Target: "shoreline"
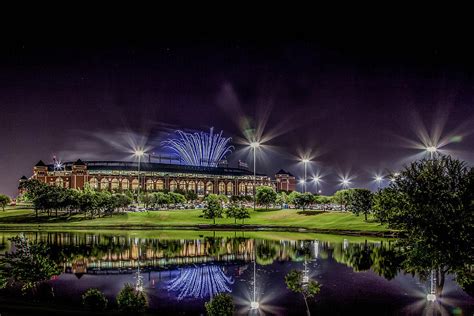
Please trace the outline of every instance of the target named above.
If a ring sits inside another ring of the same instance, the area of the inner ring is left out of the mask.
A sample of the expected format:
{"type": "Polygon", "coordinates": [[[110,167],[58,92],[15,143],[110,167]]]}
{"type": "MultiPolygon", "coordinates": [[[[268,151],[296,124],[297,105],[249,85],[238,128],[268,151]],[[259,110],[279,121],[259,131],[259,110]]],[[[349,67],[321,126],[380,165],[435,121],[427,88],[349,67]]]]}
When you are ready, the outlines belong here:
{"type": "Polygon", "coordinates": [[[7,226],[0,225],[0,231],[51,231],[74,230],[142,230],[146,231],[161,230],[193,230],[197,231],[201,230],[229,231],[264,231],[269,232],[273,231],[278,232],[314,233],[344,235],[351,236],[366,236],[392,238],[398,237],[398,232],[389,230],[379,231],[350,230],[338,229],[327,229],[309,228],[294,226],[281,226],[259,225],[239,225],[219,224],[215,225],[209,224],[187,225],[178,226],[168,225],[99,225],[75,226],[66,225],[62,226],[52,225],[34,225],[12,224],[7,226]]]}

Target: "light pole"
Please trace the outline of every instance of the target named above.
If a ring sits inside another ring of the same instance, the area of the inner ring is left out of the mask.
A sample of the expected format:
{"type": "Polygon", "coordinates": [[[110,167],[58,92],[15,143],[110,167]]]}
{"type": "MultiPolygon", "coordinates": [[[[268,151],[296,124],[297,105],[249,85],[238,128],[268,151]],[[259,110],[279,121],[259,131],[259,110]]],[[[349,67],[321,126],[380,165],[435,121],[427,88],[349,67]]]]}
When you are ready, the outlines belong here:
{"type": "Polygon", "coordinates": [[[430,154],[430,158],[431,160],[433,159],[435,154],[436,154],[438,150],[436,146],[428,146],[426,149],[426,151],[430,154]]]}
{"type": "Polygon", "coordinates": [[[304,162],[304,178],[303,189],[303,193],[306,193],[306,189],[307,173],[307,164],[309,161],[309,159],[304,158],[305,159],[302,159],[303,164],[304,162]]]}
{"type": "Polygon", "coordinates": [[[319,193],[321,192],[318,190],[318,186],[321,180],[321,177],[319,176],[315,176],[313,179],[314,183],[315,181],[316,187],[316,192],[319,193]]]}
{"type": "Polygon", "coordinates": [[[255,212],[256,206],[256,202],[255,198],[256,190],[256,150],[260,145],[260,143],[258,142],[251,142],[250,145],[253,150],[253,194],[254,210],[255,212]]]}
{"type": "Polygon", "coordinates": [[[140,198],[140,185],[141,187],[140,178],[140,168],[141,158],[144,154],[144,153],[143,149],[137,149],[134,154],[137,158],[138,156],[138,172],[137,177],[138,181],[137,198],[137,202],[139,206],[140,198]]]}
{"type": "Polygon", "coordinates": [[[375,181],[376,181],[378,186],[378,190],[380,190],[380,185],[383,179],[382,176],[378,175],[375,177],[375,181]]]}

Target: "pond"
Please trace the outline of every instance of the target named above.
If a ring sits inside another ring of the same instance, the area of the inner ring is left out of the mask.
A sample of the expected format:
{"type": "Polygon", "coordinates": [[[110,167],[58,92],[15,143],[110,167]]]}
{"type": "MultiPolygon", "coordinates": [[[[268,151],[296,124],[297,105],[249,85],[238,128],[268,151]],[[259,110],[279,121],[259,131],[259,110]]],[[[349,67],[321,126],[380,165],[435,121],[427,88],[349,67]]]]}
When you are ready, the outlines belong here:
{"type": "MultiPolygon", "coordinates": [[[[413,315],[437,313],[451,315],[472,315],[474,311],[474,299],[456,283],[454,275],[430,271],[424,273],[407,273],[399,267],[399,259],[393,246],[395,241],[373,237],[355,237],[317,234],[270,232],[137,231],[129,232],[106,231],[102,232],[31,232],[24,234],[32,241],[42,241],[48,244],[54,257],[60,265],[62,273],[47,282],[52,288],[55,297],[50,299],[51,303],[81,309],[81,295],[89,288],[99,288],[113,305],[116,295],[126,282],[141,287],[147,296],[150,308],[157,311],[162,315],[196,315],[205,314],[204,304],[210,297],[220,292],[230,293],[234,299],[237,315],[257,314],[264,315],[306,315],[306,308],[302,295],[288,290],[285,283],[285,275],[295,268],[321,285],[321,292],[307,302],[312,315],[346,315],[350,314],[377,315],[413,315]],[[258,310],[250,311],[250,305],[255,297],[260,306],[258,310]],[[427,300],[429,293],[437,296],[434,301],[427,300]]],[[[0,252],[11,251],[10,238],[16,236],[16,232],[2,232],[0,236],[0,252]]]]}

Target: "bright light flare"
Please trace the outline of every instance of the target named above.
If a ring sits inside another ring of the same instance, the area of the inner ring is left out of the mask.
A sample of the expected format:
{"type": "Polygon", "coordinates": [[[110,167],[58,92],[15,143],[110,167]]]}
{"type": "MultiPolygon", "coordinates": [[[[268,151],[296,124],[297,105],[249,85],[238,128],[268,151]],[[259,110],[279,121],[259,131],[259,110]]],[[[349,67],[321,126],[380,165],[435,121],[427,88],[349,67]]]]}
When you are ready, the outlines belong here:
{"type": "Polygon", "coordinates": [[[145,153],[143,149],[137,149],[134,151],[134,155],[138,157],[142,157],[145,153]]]}
{"type": "Polygon", "coordinates": [[[252,301],[250,305],[251,306],[251,310],[254,310],[259,309],[259,303],[255,301],[252,301]]]}
{"type": "Polygon", "coordinates": [[[259,148],[260,146],[260,142],[255,141],[253,142],[252,142],[249,144],[251,148],[259,148]]]}
{"type": "Polygon", "coordinates": [[[304,158],[300,160],[304,163],[308,163],[310,160],[306,158],[304,158]]]}
{"type": "Polygon", "coordinates": [[[426,148],[426,152],[427,151],[430,153],[436,153],[438,151],[437,147],[434,146],[430,146],[426,148]]]}

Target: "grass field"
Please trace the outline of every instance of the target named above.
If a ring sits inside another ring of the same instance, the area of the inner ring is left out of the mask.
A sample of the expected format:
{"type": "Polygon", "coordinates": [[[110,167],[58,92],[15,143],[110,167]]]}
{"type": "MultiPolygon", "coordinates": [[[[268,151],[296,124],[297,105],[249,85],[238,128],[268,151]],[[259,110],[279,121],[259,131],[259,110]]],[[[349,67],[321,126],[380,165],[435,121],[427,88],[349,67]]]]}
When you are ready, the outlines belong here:
{"type": "MultiPolygon", "coordinates": [[[[202,210],[183,210],[155,211],[136,213],[128,213],[93,219],[87,219],[82,215],[50,217],[43,215],[36,218],[32,209],[12,208],[0,213],[0,229],[11,229],[16,227],[38,229],[67,229],[91,227],[101,229],[127,228],[132,229],[150,229],[162,227],[186,227],[208,225],[212,225],[214,221],[202,218],[202,210]]],[[[257,226],[270,228],[275,227],[286,227],[293,229],[298,228],[320,230],[347,231],[374,232],[387,232],[388,229],[371,218],[366,222],[363,216],[356,216],[350,213],[342,212],[336,212],[316,213],[312,215],[298,214],[301,210],[286,209],[284,210],[257,211],[250,210],[250,219],[245,220],[245,225],[251,225],[248,229],[253,229],[257,226]]],[[[234,224],[234,219],[218,218],[214,227],[227,227],[234,224]]]]}

